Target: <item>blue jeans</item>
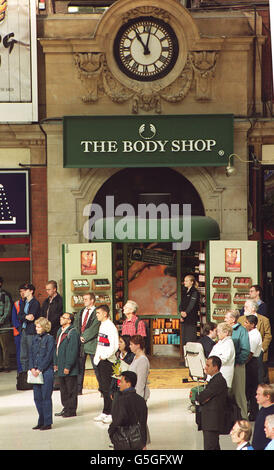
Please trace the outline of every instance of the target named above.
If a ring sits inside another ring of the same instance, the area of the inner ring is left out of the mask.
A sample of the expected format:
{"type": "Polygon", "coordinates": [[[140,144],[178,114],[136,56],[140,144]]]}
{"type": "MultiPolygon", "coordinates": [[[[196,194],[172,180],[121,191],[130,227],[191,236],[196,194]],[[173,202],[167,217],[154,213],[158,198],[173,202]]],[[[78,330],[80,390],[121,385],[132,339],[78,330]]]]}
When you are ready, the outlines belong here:
{"type": "Polygon", "coordinates": [[[22,368],[22,371],[27,371],[29,368],[29,355],[32,342],[33,338],[33,335],[28,335],[24,329],[23,329],[21,334],[20,351],[20,360],[22,368]]]}
{"type": "Polygon", "coordinates": [[[51,425],[53,421],[52,418],[52,393],[53,389],[54,373],[53,368],[43,371],[44,383],[40,385],[36,384],[33,385],[34,400],[38,413],[38,426],[44,426],[51,425]]]}

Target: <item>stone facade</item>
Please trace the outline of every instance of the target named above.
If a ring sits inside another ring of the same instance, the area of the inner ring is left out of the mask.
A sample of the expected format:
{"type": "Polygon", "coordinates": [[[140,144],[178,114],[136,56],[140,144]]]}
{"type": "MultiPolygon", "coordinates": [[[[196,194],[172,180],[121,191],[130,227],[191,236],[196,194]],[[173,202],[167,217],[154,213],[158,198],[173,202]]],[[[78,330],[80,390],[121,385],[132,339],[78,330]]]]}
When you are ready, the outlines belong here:
{"type": "MultiPolygon", "coordinates": [[[[103,183],[119,169],[63,169],[63,132],[61,119],[63,115],[124,115],[136,113],[143,114],[235,114],[234,151],[244,160],[248,159],[247,135],[250,128],[249,116],[255,107],[258,114],[262,112],[261,97],[261,74],[258,65],[255,69],[256,86],[253,87],[254,17],[249,11],[194,11],[190,13],[174,0],[167,0],[164,7],[170,22],[178,34],[183,53],[178,69],[173,69],[166,80],[157,83],[137,85],[129,79],[122,76],[112,56],[111,45],[122,17],[137,9],[142,12],[149,5],[151,12],[156,12],[159,4],[156,0],[148,2],[141,0],[121,0],[112,5],[104,15],[54,15],[38,19],[39,40],[43,54],[45,75],[44,104],[46,122],[43,127],[47,135],[47,156],[49,256],[49,276],[58,280],[62,279],[61,264],[61,243],[84,242],[82,231],[86,217],[83,213],[85,206],[91,203],[103,183]]],[[[236,175],[230,178],[226,178],[224,168],[176,168],[177,171],[189,179],[199,193],[205,209],[205,213],[218,221],[222,239],[248,239],[248,192],[247,165],[235,159],[236,175]]],[[[259,15],[256,22],[257,34],[257,48],[259,52],[264,41],[259,15]]]]}
{"type": "MultiPolygon", "coordinates": [[[[262,143],[272,143],[273,127],[271,120],[262,119],[260,55],[265,38],[262,34],[262,21],[260,15],[255,16],[251,10],[188,10],[175,0],[166,0],[163,14],[157,0],[119,0],[113,4],[105,14],[54,14],[49,10],[47,16],[37,16],[38,47],[39,112],[40,125],[16,126],[10,127],[1,125],[2,136],[9,129],[9,135],[16,134],[16,148],[26,149],[25,162],[43,166],[32,168],[32,227],[40,227],[40,233],[33,237],[32,250],[33,282],[38,283],[41,296],[47,279],[52,278],[60,282],[62,278],[61,244],[83,242],[84,207],[92,202],[98,190],[120,168],[88,169],[63,169],[63,139],[62,116],[67,115],[125,115],[137,113],[141,115],[220,114],[235,114],[234,137],[234,152],[244,160],[248,160],[248,144],[255,145],[256,154],[260,159],[262,143]],[[176,68],[162,81],[141,86],[122,76],[112,56],[112,41],[123,18],[135,11],[145,11],[149,7],[152,13],[168,15],[168,19],[177,33],[183,53],[176,68]],[[256,24],[256,45],[253,39],[256,24]],[[47,189],[47,201],[43,195],[47,189]],[[36,191],[38,186],[45,191],[36,191]]],[[[198,191],[204,206],[205,214],[218,221],[222,239],[248,239],[248,169],[247,165],[235,158],[234,163],[238,173],[227,179],[224,167],[214,168],[183,167],[174,169],[186,177],[198,191]]],[[[15,158],[16,152],[3,158],[6,164],[15,158]]],[[[11,144],[2,139],[0,148],[8,149],[11,144]]]]}

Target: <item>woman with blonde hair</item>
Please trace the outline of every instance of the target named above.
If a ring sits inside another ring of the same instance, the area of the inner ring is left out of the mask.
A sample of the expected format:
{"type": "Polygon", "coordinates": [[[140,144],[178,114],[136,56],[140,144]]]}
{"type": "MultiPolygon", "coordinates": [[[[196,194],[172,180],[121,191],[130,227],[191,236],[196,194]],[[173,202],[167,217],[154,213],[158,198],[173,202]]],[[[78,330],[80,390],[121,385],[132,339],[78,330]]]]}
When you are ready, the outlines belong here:
{"type": "Polygon", "coordinates": [[[198,288],[198,283],[193,275],[191,274],[184,277],[184,286],[182,290],[182,298],[179,307],[179,311],[181,315],[182,331],[182,344],[184,345],[188,342],[196,342],[197,338],[197,325],[199,318],[198,314],[200,305],[200,294],[198,288]]]}
{"type": "Polygon", "coordinates": [[[218,357],[222,360],[222,365],[220,371],[226,380],[229,390],[232,386],[232,382],[234,374],[235,353],[235,349],[234,344],[232,338],[232,327],[225,322],[217,324],[217,333],[218,341],[213,347],[210,353],[209,357],[213,355],[218,357]]]}
{"type": "Polygon", "coordinates": [[[38,424],[32,429],[39,430],[46,430],[51,429],[52,423],[52,396],[54,377],[53,362],[53,358],[55,346],[55,339],[48,333],[51,329],[51,323],[45,317],[40,317],[35,321],[36,331],[37,335],[34,335],[30,350],[29,364],[29,368],[33,377],[38,377],[41,372],[42,374],[44,383],[40,384],[33,383],[34,400],[38,413],[38,424]]]}

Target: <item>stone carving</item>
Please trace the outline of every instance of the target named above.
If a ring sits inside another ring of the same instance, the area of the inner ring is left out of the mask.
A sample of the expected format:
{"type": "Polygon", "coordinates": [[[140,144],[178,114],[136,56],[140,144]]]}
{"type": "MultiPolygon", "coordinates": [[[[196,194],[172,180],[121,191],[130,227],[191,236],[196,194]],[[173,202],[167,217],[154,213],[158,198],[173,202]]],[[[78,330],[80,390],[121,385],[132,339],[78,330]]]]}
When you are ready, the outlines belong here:
{"type": "Polygon", "coordinates": [[[190,53],[189,57],[193,68],[196,84],[196,99],[202,101],[207,101],[212,99],[212,84],[215,73],[216,64],[218,52],[214,51],[196,51],[191,53],[190,53]]]}
{"type": "Polygon", "coordinates": [[[103,90],[100,79],[103,66],[104,53],[78,53],[74,55],[75,64],[77,68],[79,77],[83,83],[84,87],[87,91],[86,95],[82,97],[82,102],[89,103],[96,102],[98,99],[99,92],[103,90]]]}
{"type": "Polygon", "coordinates": [[[83,103],[94,103],[105,93],[113,102],[122,103],[132,99],[132,114],[138,114],[139,110],[152,111],[161,114],[161,99],[171,103],[177,103],[183,100],[188,93],[195,77],[196,85],[196,100],[210,100],[212,97],[212,81],[215,69],[217,53],[215,52],[201,51],[203,52],[193,52],[189,54],[184,68],[180,75],[167,87],[161,89],[157,83],[153,84],[149,92],[144,92],[141,84],[136,85],[134,89],[125,86],[114,77],[107,64],[105,53],[78,53],[74,55],[75,62],[79,76],[87,92],[82,98],[83,103]]]}
{"type": "Polygon", "coordinates": [[[123,15],[122,20],[123,23],[127,23],[130,19],[135,18],[141,16],[151,16],[159,18],[168,23],[170,20],[170,14],[166,11],[158,7],[148,6],[143,6],[128,11],[128,12],[123,15]]]}

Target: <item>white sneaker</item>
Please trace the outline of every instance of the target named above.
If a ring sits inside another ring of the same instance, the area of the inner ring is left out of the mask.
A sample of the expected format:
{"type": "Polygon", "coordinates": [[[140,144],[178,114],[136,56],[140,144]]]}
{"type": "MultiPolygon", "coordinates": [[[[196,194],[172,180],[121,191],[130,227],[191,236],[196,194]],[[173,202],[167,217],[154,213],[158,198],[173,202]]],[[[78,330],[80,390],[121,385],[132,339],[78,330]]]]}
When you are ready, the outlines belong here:
{"type": "Polygon", "coordinates": [[[111,424],[112,422],[112,416],[110,415],[105,415],[107,416],[103,419],[103,423],[106,424],[111,424]]]}
{"type": "Polygon", "coordinates": [[[106,413],[102,413],[96,417],[94,417],[94,421],[99,422],[104,420],[108,415],[104,414],[106,413]]]}

